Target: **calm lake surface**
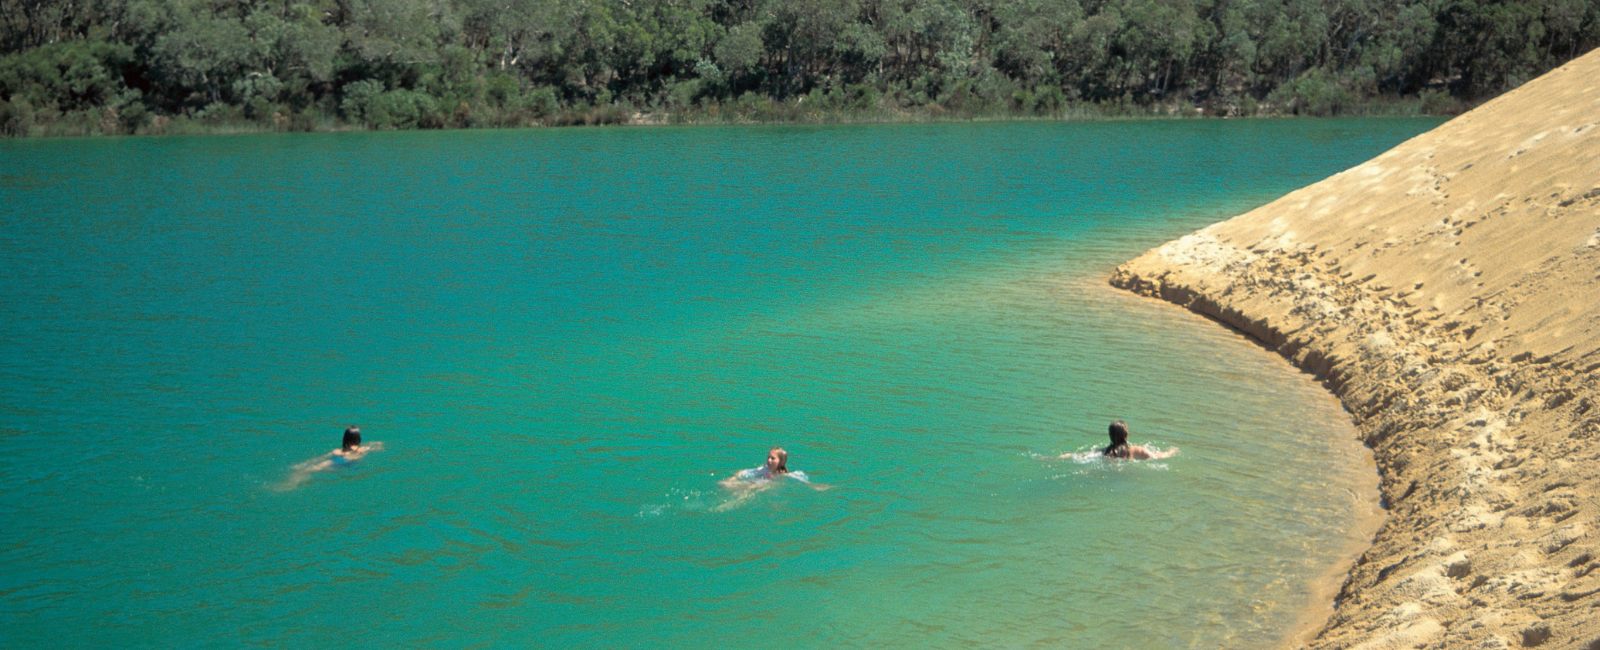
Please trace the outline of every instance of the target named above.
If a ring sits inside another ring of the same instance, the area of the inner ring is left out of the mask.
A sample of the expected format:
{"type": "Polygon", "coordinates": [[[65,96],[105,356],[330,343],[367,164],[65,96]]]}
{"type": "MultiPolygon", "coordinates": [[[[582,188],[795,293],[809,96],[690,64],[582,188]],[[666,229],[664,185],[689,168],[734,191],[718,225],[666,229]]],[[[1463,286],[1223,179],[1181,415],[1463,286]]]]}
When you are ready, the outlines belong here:
{"type": "Polygon", "coordinates": [[[1361,162],[1439,122],[1397,119],[555,130],[0,141],[0,647],[715,647],[779,640],[802,647],[1268,648],[1289,633],[1327,573],[1361,541],[1351,522],[1372,508],[1375,473],[1340,406],[1308,377],[1236,334],[1167,305],[1109,290],[1104,279],[1120,260],[1361,162]],[[1104,444],[1108,421],[1127,420],[1135,442],[1182,449],[1169,460],[1137,462],[1048,458],[1104,444]],[[761,463],[775,444],[825,492],[788,480],[745,494],[720,488],[717,480],[761,463]],[[290,466],[334,449],[350,423],[387,450],[296,484],[290,466]]]}

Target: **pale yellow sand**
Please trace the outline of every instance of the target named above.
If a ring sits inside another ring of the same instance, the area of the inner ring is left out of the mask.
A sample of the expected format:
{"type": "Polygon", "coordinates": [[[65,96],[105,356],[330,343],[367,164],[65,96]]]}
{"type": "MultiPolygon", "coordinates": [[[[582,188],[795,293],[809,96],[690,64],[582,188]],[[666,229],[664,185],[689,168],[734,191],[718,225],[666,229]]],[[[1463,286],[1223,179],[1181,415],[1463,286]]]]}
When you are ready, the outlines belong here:
{"type": "Polygon", "coordinates": [[[1112,284],[1183,305],[1254,334],[1303,367],[1324,376],[1352,414],[1379,464],[1388,517],[1370,547],[1351,569],[1331,619],[1309,645],[1314,648],[1600,648],[1600,389],[1600,54],[1598,50],[1363,164],[1241,216],[1166,244],[1118,268],[1112,284]]]}

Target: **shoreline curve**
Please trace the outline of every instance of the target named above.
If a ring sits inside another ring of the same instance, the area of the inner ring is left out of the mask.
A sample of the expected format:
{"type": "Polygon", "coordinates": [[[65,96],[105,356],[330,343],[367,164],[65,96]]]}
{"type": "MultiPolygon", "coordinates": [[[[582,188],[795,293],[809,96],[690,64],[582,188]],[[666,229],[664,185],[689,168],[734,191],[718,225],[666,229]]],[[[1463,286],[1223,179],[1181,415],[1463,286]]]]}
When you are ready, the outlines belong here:
{"type": "Polygon", "coordinates": [[[1235,327],[1322,379],[1349,411],[1378,465],[1385,520],[1345,578],[1325,625],[1299,648],[1600,648],[1600,464],[1600,203],[1600,51],[1594,51],[1364,163],[1241,215],[1160,246],[1116,268],[1109,283],[1120,288],[1171,302],[1235,327]]]}

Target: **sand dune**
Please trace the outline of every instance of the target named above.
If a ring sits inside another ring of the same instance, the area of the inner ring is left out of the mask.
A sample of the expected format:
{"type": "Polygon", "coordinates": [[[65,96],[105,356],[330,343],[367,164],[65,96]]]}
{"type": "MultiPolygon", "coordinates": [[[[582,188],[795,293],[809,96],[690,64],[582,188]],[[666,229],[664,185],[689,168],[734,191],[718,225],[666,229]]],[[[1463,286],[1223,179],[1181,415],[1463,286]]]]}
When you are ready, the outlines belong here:
{"type": "Polygon", "coordinates": [[[1380,467],[1387,518],[1370,547],[1351,569],[1331,617],[1310,648],[1600,648],[1600,378],[1600,55],[1597,50],[1363,164],[1240,216],[1162,246],[1116,269],[1112,284],[1177,303],[1246,331],[1326,380],[1355,418],[1380,467]]]}

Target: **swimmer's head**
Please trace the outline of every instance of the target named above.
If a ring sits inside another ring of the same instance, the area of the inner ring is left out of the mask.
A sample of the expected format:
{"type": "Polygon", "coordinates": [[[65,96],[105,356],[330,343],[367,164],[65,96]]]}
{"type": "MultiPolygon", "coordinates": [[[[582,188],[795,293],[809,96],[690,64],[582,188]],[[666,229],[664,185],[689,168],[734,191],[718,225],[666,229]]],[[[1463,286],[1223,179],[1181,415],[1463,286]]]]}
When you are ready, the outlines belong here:
{"type": "Polygon", "coordinates": [[[1127,458],[1131,456],[1131,450],[1127,442],[1128,432],[1126,425],[1123,421],[1118,420],[1111,423],[1109,427],[1110,445],[1101,451],[1106,457],[1127,458]]]}
{"type": "Polygon", "coordinates": [[[774,473],[787,473],[786,461],[788,455],[786,451],[778,447],[774,447],[769,450],[769,454],[767,458],[765,467],[770,471],[774,473]]]}
{"type": "Polygon", "coordinates": [[[1128,430],[1126,424],[1120,420],[1115,420],[1109,426],[1109,435],[1113,446],[1123,445],[1127,443],[1128,435],[1128,430]]]}
{"type": "Polygon", "coordinates": [[[359,428],[352,426],[346,429],[343,436],[342,449],[348,451],[361,445],[361,434],[359,428]]]}

